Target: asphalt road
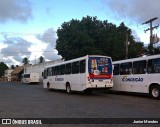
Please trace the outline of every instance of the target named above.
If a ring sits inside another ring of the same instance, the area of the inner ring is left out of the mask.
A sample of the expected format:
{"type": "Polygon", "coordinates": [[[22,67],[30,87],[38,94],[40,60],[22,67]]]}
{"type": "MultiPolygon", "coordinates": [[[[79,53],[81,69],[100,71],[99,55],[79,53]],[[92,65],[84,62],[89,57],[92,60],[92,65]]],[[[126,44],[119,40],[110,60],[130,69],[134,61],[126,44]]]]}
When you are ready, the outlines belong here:
{"type": "MultiPolygon", "coordinates": [[[[64,91],[49,91],[43,88],[42,84],[38,85],[27,85],[19,83],[9,82],[0,82],[0,118],[149,118],[160,118],[160,100],[155,100],[143,95],[118,94],[102,93],[95,93],[88,95],[81,93],[74,93],[69,95],[64,91]]],[[[129,125],[119,124],[114,124],[114,126],[123,127],[129,125]]],[[[139,126],[143,126],[143,124],[131,124],[130,126],[138,127],[139,126]]],[[[144,127],[160,126],[155,124],[148,124],[144,127]]],[[[93,125],[89,124],[82,125],[75,125],[77,126],[98,126],[94,124],[93,125]]],[[[60,125],[59,124],[55,126],[64,126],[64,124],[60,125]]],[[[54,126],[52,125],[44,125],[47,126],[54,126]]],[[[101,126],[107,126],[105,125],[98,125],[101,126]]],[[[70,126],[72,125],[67,125],[70,126]]]]}

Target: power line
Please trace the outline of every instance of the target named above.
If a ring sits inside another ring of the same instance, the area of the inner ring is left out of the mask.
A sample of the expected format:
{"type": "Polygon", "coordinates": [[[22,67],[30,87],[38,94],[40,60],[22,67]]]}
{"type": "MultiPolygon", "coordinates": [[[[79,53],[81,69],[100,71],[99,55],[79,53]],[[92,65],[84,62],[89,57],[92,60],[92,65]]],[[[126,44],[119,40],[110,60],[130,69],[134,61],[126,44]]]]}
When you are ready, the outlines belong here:
{"type": "Polygon", "coordinates": [[[18,52],[12,51],[6,51],[8,52],[4,51],[6,52],[0,52],[1,53],[27,53],[40,52],[55,52],[53,51],[30,51],[23,52],[19,51],[21,52],[16,51],[18,52]]]}
{"type": "Polygon", "coordinates": [[[139,30],[144,29],[148,28],[146,27],[148,26],[139,27],[139,25],[137,25],[137,29],[141,29],[139,30]]]}
{"type": "Polygon", "coordinates": [[[0,35],[7,36],[12,35],[16,35],[27,36],[40,35],[44,35],[47,36],[45,35],[50,36],[56,36],[54,34],[50,33],[29,33],[15,32],[0,32],[0,35]]]}

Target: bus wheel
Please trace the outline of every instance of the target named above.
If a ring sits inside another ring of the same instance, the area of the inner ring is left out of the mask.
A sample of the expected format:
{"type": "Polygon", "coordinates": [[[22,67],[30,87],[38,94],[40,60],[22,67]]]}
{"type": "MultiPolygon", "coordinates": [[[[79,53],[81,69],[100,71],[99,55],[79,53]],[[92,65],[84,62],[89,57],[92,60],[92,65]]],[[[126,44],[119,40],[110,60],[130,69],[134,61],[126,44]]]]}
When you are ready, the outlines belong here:
{"type": "Polygon", "coordinates": [[[50,83],[47,83],[47,88],[50,92],[50,83]]]}
{"type": "Polygon", "coordinates": [[[66,92],[69,94],[71,94],[72,90],[71,92],[71,88],[69,84],[67,84],[66,87],[66,92]]]}
{"type": "Polygon", "coordinates": [[[92,90],[86,90],[83,92],[87,95],[88,95],[92,94],[92,90]]]}
{"type": "Polygon", "coordinates": [[[156,85],[152,87],[151,87],[150,91],[150,95],[155,99],[160,99],[160,86],[156,85]]]}

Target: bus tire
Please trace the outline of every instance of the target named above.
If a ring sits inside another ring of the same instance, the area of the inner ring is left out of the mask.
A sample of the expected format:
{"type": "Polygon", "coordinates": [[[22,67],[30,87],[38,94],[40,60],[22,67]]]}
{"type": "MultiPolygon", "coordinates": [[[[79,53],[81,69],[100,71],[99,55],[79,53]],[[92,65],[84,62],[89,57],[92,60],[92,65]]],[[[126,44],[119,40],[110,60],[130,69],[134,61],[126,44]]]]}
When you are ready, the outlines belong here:
{"type": "Polygon", "coordinates": [[[50,83],[47,83],[47,87],[48,91],[52,90],[50,88],[50,83]]]}
{"type": "Polygon", "coordinates": [[[69,95],[70,94],[72,93],[71,89],[70,84],[67,84],[66,87],[66,91],[69,95]]]}
{"type": "Polygon", "coordinates": [[[160,99],[160,86],[159,85],[155,85],[151,87],[150,90],[150,94],[152,98],[156,99],[160,99]]]}
{"type": "Polygon", "coordinates": [[[84,91],[84,94],[89,95],[93,94],[92,93],[92,90],[88,90],[88,89],[84,91]]]}

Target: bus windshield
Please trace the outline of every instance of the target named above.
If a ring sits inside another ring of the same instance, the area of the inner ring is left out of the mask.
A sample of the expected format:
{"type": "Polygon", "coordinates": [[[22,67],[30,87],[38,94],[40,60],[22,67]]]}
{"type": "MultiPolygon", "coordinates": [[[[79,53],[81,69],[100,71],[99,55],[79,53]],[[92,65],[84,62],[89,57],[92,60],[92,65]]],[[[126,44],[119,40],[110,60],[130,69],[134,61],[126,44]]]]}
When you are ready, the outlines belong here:
{"type": "Polygon", "coordinates": [[[112,63],[110,58],[102,57],[90,57],[88,63],[88,70],[90,78],[111,78],[112,74],[112,63]]]}

